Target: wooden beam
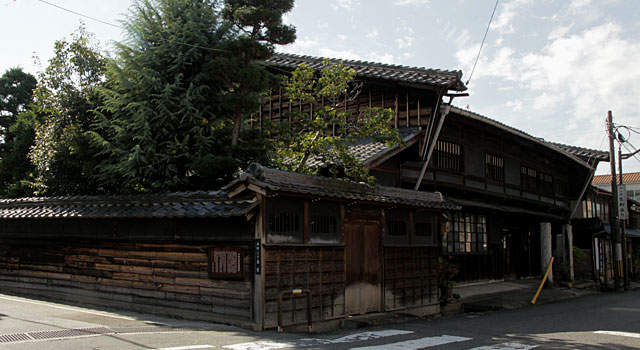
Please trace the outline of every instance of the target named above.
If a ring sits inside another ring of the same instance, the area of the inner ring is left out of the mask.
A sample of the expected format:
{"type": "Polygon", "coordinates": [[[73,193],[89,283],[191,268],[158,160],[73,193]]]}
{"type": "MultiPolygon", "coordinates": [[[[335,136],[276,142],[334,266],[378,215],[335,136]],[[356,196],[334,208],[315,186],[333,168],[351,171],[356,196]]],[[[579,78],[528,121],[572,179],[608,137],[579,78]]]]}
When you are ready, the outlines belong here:
{"type": "Polygon", "coordinates": [[[228,198],[232,198],[247,189],[247,187],[245,184],[241,184],[237,186],[232,190],[233,191],[228,192],[228,198]]]}
{"type": "Polygon", "coordinates": [[[265,195],[266,197],[266,191],[260,187],[254,184],[249,184],[247,187],[247,189],[251,190],[262,195],[265,195]]]}
{"type": "Polygon", "coordinates": [[[417,116],[418,126],[421,126],[421,110],[420,97],[418,97],[417,102],[417,116]]]}
{"type": "Polygon", "coordinates": [[[394,105],[395,111],[395,119],[394,124],[396,129],[398,128],[399,124],[399,102],[398,93],[396,90],[395,95],[395,107],[394,105]]]}
{"type": "Polygon", "coordinates": [[[410,125],[409,115],[410,113],[409,98],[409,94],[407,91],[406,96],[406,126],[409,127],[410,125]]]}

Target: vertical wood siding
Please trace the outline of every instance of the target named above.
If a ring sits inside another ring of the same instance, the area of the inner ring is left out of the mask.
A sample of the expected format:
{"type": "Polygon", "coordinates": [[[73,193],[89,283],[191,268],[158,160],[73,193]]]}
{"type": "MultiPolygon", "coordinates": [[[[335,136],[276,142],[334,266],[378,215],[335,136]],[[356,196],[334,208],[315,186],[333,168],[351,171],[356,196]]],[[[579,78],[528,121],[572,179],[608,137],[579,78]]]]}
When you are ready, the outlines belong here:
{"type": "MultiPolygon", "coordinates": [[[[314,322],[318,321],[344,317],[344,248],[340,246],[301,246],[297,247],[287,246],[271,246],[265,248],[265,328],[277,327],[278,305],[278,299],[280,292],[296,289],[306,289],[311,292],[313,311],[312,316],[314,322]]],[[[304,324],[307,320],[307,301],[306,296],[297,296],[294,300],[289,293],[283,300],[283,322],[285,326],[295,324],[304,324]]]]}
{"type": "Polygon", "coordinates": [[[385,310],[389,311],[421,306],[433,305],[439,303],[438,270],[438,247],[394,247],[384,246],[385,282],[385,310]]]}

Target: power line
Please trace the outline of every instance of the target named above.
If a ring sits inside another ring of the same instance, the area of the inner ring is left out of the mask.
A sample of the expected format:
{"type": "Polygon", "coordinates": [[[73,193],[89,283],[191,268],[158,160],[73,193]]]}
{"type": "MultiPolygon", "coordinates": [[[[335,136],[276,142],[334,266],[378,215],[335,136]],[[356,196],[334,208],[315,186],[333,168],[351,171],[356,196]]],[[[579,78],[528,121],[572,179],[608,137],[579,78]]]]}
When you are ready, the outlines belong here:
{"type": "MultiPolygon", "coordinates": [[[[86,15],[81,13],[49,2],[44,0],[37,0],[37,1],[70,13],[86,18],[120,29],[125,29],[118,25],[86,15]]],[[[195,44],[192,44],[170,39],[167,39],[160,36],[158,39],[164,41],[186,46],[217,52],[225,52],[229,53],[230,51],[226,50],[207,47],[195,44]]]]}
{"type": "Polygon", "coordinates": [[[474,73],[477,64],[484,44],[493,19],[500,0],[496,0],[496,2],[486,30],[477,56],[474,63],[470,76],[465,85],[468,85],[474,73]]]}
{"type": "Polygon", "coordinates": [[[107,22],[87,15],[71,10],[55,4],[49,2],[44,0],[37,0],[40,2],[67,12],[96,21],[116,28],[122,29],[123,28],[119,26],[112,23],[107,22]]]}

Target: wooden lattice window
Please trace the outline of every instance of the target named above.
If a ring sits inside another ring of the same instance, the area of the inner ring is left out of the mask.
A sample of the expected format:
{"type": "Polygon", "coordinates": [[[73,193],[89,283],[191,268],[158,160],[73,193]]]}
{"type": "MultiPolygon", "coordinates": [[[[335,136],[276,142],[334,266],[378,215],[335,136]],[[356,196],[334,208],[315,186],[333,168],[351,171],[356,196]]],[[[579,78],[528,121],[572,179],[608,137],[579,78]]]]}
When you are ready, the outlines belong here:
{"type": "Polygon", "coordinates": [[[410,211],[406,209],[395,208],[385,210],[386,221],[385,244],[392,245],[410,245],[410,211]]]}
{"type": "Polygon", "coordinates": [[[269,231],[276,233],[288,233],[295,232],[299,231],[299,217],[296,213],[286,212],[280,213],[272,213],[269,217],[269,231]]]}
{"type": "Polygon", "coordinates": [[[537,191],[538,185],[537,186],[538,178],[538,173],[536,169],[530,168],[525,166],[521,166],[521,185],[522,189],[533,192],[537,191]]]}
{"type": "Polygon", "coordinates": [[[269,198],[267,201],[267,242],[278,244],[303,243],[304,236],[302,219],[304,214],[304,205],[302,200],[291,198],[277,197],[279,198],[269,198]]]}
{"type": "Polygon", "coordinates": [[[485,159],[485,174],[487,179],[495,180],[497,181],[504,182],[505,177],[504,158],[499,156],[494,155],[486,152],[485,159]]]}
{"type": "Polygon", "coordinates": [[[313,244],[335,244],[340,242],[340,227],[339,223],[340,217],[340,208],[339,203],[328,201],[311,201],[309,204],[309,221],[308,225],[309,233],[308,243],[313,244]]]}
{"type": "Polygon", "coordinates": [[[435,215],[433,212],[423,211],[416,211],[413,216],[413,224],[414,228],[413,239],[413,245],[428,246],[435,246],[436,242],[434,229],[435,225],[435,215]]]}
{"type": "Polygon", "coordinates": [[[549,174],[542,172],[538,172],[539,180],[539,189],[542,193],[547,194],[553,194],[554,192],[554,185],[553,176],[549,174]]]}
{"type": "Polygon", "coordinates": [[[434,167],[442,169],[457,171],[464,171],[464,166],[463,149],[461,145],[443,140],[437,140],[435,148],[433,162],[434,167]]]}
{"type": "Polygon", "coordinates": [[[333,234],[337,233],[337,218],[334,216],[327,216],[315,215],[317,216],[312,216],[311,221],[311,234],[333,234]]]}
{"type": "Polygon", "coordinates": [[[406,236],[407,234],[407,226],[406,222],[397,220],[391,220],[389,221],[388,222],[388,235],[393,236],[406,236]]]}
{"type": "Polygon", "coordinates": [[[415,235],[418,237],[430,237],[433,235],[432,231],[432,227],[430,223],[424,222],[416,222],[415,225],[415,235]]]}
{"type": "Polygon", "coordinates": [[[486,253],[488,250],[488,239],[486,221],[486,216],[481,214],[465,213],[454,213],[450,222],[447,223],[447,228],[443,235],[443,253],[447,254],[458,253],[486,253]]]}

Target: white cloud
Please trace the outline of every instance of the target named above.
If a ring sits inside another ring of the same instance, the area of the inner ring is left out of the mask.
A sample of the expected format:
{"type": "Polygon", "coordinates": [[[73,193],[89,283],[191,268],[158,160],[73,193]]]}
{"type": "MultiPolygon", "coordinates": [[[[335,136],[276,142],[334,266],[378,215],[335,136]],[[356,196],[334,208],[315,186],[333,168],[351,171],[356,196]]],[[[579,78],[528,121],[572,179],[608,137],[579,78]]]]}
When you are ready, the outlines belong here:
{"type": "MultiPolygon", "coordinates": [[[[550,35],[548,44],[538,51],[526,53],[517,52],[511,47],[486,47],[473,78],[477,83],[481,78],[485,82],[492,82],[499,86],[506,86],[515,83],[515,87],[505,97],[517,95],[519,100],[506,102],[503,107],[523,113],[519,120],[527,119],[532,133],[537,136],[558,135],[565,138],[556,141],[596,148],[601,137],[593,138],[598,134],[605,135],[601,124],[609,109],[617,113],[616,122],[625,125],[637,125],[637,112],[640,108],[640,71],[636,66],[640,59],[640,40],[634,37],[624,38],[623,26],[613,23],[605,23],[572,35],[565,30],[556,30],[554,35],[550,35]],[[570,130],[581,131],[572,137],[565,136],[570,130]]],[[[468,72],[477,52],[477,47],[458,51],[457,59],[468,72]]],[[[494,106],[499,113],[505,114],[494,106]]],[[[526,125],[521,121],[519,125],[526,125]]]]}
{"type": "Polygon", "coordinates": [[[398,48],[401,49],[409,47],[411,47],[415,41],[415,38],[411,36],[403,36],[405,37],[396,38],[396,41],[395,39],[398,48]]]}
{"type": "Polygon", "coordinates": [[[549,34],[548,37],[549,40],[555,40],[567,35],[570,30],[572,26],[573,25],[568,25],[570,26],[562,26],[554,28],[549,34]]]}
{"type": "Polygon", "coordinates": [[[396,30],[398,36],[395,41],[399,49],[410,47],[415,43],[416,39],[413,34],[414,30],[410,27],[401,27],[396,30]]]}
{"type": "Polygon", "coordinates": [[[430,2],[430,0],[395,0],[394,3],[394,5],[398,6],[402,6],[421,5],[428,5],[430,2]]]}
{"type": "Polygon", "coordinates": [[[500,33],[513,33],[514,29],[512,23],[513,19],[523,10],[521,8],[528,4],[532,2],[532,0],[515,0],[508,3],[503,3],[501,7],[496,10],[499,14],[494,20],[491,25],[492,28],[500,33]]]}
{"type": "Polygon", "coordinates": [[[518,100],[507,101],[505,104],[506,107],[511,109],[514,112],[522,112],[523,110],[523,104],[524,104],[522,100],[516,99],[518,100]]]}
{"type": "Polygon", "coordinates": [[[572,9],[584,8],[588,6],[592,3],[592,0],[572,0],[570,6],[571,10],[572,9]]]}
{"type": "Polygon", "coordinates": [[[386,53],[380,54],[376,52],[372,52],[367,56],[367,60],[374,62],[381,63],[392,64],[396,64],[394,56],[390,53],[386,53]]]}
{"type": "Polygon", "coordinates": [[[339,40],[343,41],[347,39],[347,36],[343,34],[338,34],[337,36],[339,40]]]}
{"type": "Polygon", "coordinates": [[[335,2],[331,4],[331,8],[335,11],[342,9],[349,11],[350,11],[356,6],[360,4],[358,0],[335,0],[335,2]]]}
{"type": "Polygon", "coordinates": [[[363,60],[363,58],[359,55],[349,50],[335,50],[328,48],[321,48],[319,51],[321,56],[324,57],[333,58],[337,58],[347,60],[363,60]]]}
{"type": "Polygon", "coordinates": [[[366,37],[372,39],[376,39],[378,35],[377,29],[376,28],[372,28],[366,35],[366,37]]]}

